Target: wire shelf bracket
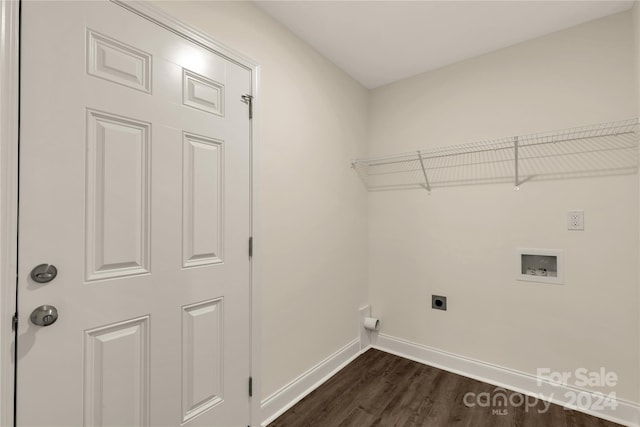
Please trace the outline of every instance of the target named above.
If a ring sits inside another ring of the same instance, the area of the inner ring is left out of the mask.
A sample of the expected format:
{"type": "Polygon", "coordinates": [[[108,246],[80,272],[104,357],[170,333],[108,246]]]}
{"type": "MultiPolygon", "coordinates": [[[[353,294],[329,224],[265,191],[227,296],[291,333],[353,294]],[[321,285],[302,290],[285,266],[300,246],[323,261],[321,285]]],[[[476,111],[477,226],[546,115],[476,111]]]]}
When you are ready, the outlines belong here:
{"type": "Polygon", "coordinates": [[[420,151],[417,151],[417,152],[420,162],[421,167],[424,177],[426,189],[427,189],[429,193],[431,190],[425,167],[424,162],[422,155],[420,151]]]}
{"type": "Polygon", "coordinates": [[[518,159],[519,139],[516,135],[516,137],[514,137],[514,171],[515,169],[514,176],[515,176],[514,183],[514,190],[519,190],[519,168],[518,159]]]}

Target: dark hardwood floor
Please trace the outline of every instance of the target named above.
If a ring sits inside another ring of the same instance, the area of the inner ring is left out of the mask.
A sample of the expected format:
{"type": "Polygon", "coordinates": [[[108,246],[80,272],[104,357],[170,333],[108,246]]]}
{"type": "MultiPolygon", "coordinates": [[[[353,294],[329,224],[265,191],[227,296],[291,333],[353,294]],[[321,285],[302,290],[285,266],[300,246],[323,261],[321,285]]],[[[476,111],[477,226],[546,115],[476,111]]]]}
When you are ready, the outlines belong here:
{"type": "Polygon", "coordinates": [[[611,427],[619,425],[577,411],[567,410],[560,406],[530,399],[530,407],[520,403],[525,396],[484,383],[373,349],[370,349],[273,422],[268,427],[301,426],[340,427],[434,426],[505,427],[509,426],[536,427],[611,427]],[[503,406],[500,399],[493,400],[503,392],[508,406],[503,406]],[[490,401],[485,400],[490,395],[490,401]]]}

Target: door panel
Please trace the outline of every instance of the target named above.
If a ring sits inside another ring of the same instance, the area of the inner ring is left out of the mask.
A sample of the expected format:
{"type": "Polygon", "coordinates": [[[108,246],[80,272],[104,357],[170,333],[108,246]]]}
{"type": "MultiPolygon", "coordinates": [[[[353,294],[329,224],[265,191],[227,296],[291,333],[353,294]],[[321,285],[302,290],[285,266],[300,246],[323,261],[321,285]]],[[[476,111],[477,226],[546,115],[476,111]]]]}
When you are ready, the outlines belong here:
{"type": "Polygon", "coordinates": [[[223,262],[223,214],[224,162],[223,141],[185,133],[183,137],[184,150],[183,155],[183,227],[183,267],[187,267],[212,264],[223,262]]]}
{"type": "Polygon", "coordinates": [[[81,2],[23,2],[20,199],[20,236],[17,418],[19,426],[242,426],[250,424],[247,386],[250,364],[250,263],[247,251],[250,222],[250,137],[248,107],[240,98],[251,91],[251,72],[115,4],[103,1],[81,2]],[[57,306],[60,319],[48,327],[36,326],[28,320],[33,309],[44,304],[57,306]],[[55,264],[59,275],[48,284],[37,284],[29,278],[30,269],[41,263],[55,264]]]}
{"type": "Polygon", "coordinates": [[[223,314],[223,298],[195,304],[183,308],[183,318],[182,367],[183,371],[182,398],[183,406],[182,413],[184,422],[222,401],[224,397],[222,374],[223,366],[221,357],[224,352],[224,346],[222,322],[223,314]],[[212,360],[220,362],[212,364],[212,360]]]}
{"type": "Polygon", "coordinates": [[[141,318],[91,330],[85,332],[84,387],[84,425],[109,426],[128,426],[149,425],[149,332],[149,315],[141,318]]]}
{"type": "Polygon", "coordinates": [[[151,55],[108,37],[87,29],[87,73],[117,83],[146,92],[151,92],[151,55]]]}
{"type": "Polygon", "coordinates": [[[95,280],[149,273],[150,227],[150,146],[151,124],[115,115],[87,110],[86,202],[86,280],[95,280]]]}

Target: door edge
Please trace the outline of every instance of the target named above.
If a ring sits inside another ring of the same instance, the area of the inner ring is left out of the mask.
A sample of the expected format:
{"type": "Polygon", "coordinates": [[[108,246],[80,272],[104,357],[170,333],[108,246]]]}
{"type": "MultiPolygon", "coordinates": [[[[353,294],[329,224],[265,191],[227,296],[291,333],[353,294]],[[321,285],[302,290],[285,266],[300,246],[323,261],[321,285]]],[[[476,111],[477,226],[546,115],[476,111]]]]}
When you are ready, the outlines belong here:
{"type": "Polygon", "coordinates": [[[18,195],[19,141],[19,57],[20,35],[20,0],[0,0],[0,20],[1,24],[0,37],[0,237],[0,311],[0,393],[0,426],[14,426],[15,371],[14,354],[16,336],[13,330],[12,321],[16,308],[16,279],[18,248],[18,195]]]}

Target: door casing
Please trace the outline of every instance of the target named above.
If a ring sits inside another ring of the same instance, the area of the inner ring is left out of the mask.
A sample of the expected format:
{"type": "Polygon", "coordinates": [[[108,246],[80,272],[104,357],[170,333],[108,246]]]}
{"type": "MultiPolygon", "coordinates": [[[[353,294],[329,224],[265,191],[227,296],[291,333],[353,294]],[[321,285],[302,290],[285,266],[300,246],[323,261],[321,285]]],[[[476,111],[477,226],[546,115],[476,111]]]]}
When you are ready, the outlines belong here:
{"type": "MultiPolygon", "coordinates": [[[[18,238],[18,214],[19,122],[19,79],[20,5],[19,0],[0,0],[0,220],[0,426],[12,426],[14,418],[14,378],[15,366],[13,355],[15,344],[15,336],[11,329],[12,317],[16,310],[16,282],[18,238]]],[[[259,308],[260,295],[257,275],[258,265],[256,254],[260,252],[260,237],[257,211],[255,203],[257,186],[256,181],[258,166],[258,125],[260,114],[258,97],[260,67],[257,62],[218,42],[209,36],[179,21],[158,8],[145,2],[111,0],[115,3],[186,39],[227,58],[250,71],[253,100],[253,117],[250,124],[251,164],[251,234],[253,238],[253,255],[250,274],[251,300],[251,372],[253,379],[253,396],[251,404],[251,423],[256,426],[260,425],[260,366],[258,358],[260,351],[260,339],[259,308]]]]}
{"type": "Polygon", "coordinates": [[[0,426],[13,426],[14,380],[15,365],[13,361],[14,337],[11,325],[13,315],[16,309],[17,228],[18,196],[18,163],[19,105],[19,2],[10,0],[2,0],[0,4],[0,155],[0,426]]]}

